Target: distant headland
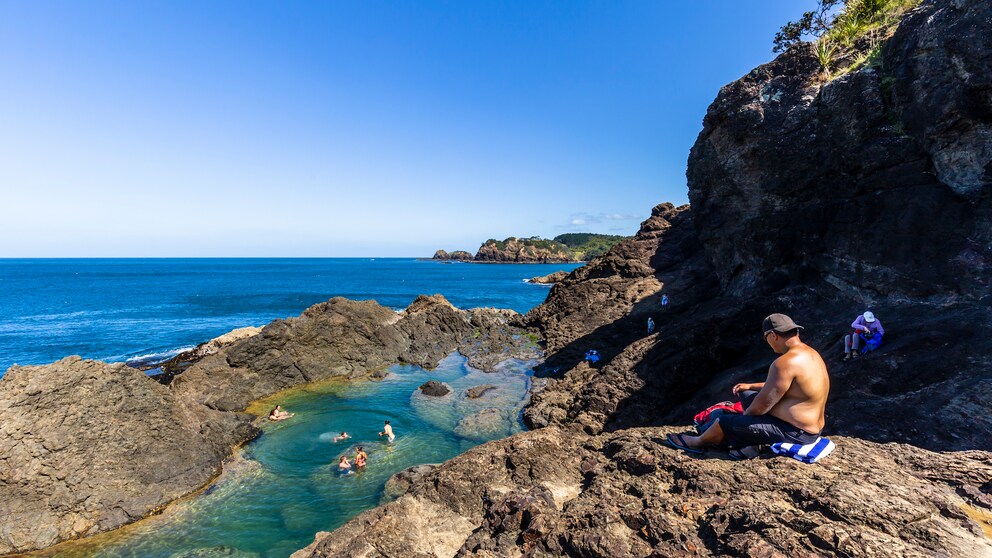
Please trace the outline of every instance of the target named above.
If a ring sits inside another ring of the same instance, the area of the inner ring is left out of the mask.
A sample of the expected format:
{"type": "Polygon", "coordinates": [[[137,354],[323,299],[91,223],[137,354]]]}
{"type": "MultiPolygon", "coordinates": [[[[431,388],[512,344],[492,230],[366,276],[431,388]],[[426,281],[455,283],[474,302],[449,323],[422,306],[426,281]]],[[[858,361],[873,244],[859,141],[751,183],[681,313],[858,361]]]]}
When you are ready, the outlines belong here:
{"type": "Polygon", "coordinates": [[[481,263],[577,263],[591,260],[605,253],[616,244],[631,237],[590,233],[565,233],[557,236],[550,240],[535,236],[527,238],[510,237],[502,241],[490,239],[483,243],[474,256],[470,252],[461,250],[449,252],[439,248],[431,259],[446,261],[457,261],[481,263]]]}

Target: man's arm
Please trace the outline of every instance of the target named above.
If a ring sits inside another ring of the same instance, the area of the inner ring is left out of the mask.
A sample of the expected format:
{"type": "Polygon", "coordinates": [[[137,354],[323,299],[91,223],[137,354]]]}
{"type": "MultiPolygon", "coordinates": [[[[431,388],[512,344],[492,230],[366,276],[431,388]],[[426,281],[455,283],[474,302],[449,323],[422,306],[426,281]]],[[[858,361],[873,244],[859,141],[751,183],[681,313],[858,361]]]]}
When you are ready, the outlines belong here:
{"type": "Polygon", "coordinates": [[[768,376],[759,393],[755,398],[749,407],[745,410],[744,414],[750,416],[765,415],[782,398],[790,386],[792,381],[792,374],[785,370],[780,369],[777,361],[770,366],[768,376]]]}

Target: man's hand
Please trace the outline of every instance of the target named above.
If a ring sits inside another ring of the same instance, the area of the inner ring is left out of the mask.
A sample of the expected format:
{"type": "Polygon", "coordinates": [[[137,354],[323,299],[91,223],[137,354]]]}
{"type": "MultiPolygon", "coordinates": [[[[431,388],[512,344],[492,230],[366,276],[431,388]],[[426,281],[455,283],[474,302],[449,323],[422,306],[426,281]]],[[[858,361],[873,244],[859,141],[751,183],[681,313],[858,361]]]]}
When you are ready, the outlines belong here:
{"type": "Polygon", "coordinates": [[[739,396],[741,392],[751,389],[751,384],[745,383],[738,383],[733,387],[732,391],[735,396],[739,396]]]}

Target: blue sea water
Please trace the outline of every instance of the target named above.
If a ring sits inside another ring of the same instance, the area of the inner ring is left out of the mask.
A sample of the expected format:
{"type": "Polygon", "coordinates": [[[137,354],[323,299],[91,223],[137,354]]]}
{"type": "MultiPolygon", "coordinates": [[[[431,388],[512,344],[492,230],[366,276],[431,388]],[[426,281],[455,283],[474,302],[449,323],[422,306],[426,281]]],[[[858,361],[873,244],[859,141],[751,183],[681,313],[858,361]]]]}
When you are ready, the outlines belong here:
{"type": "MultiPolygon", "coordinates": [[[[282,423],[263,423],[264,434],[237,452],[220,479],[201,493],[171,505],[164,512],[117,531],[67,543],[36,553],[39,557],[190,558],[281,558],[311,543],[316,532],[333,529],[382,501],[385,482],[391,475],[413,465],[443,462],[482,442],[521,431],[520,412],[526,400],[534,363],[508,360],[497,372],[488,374],[468,367],[465,359],[455,353],[433,370],[397,364],[382,381],[336,381],[298,388],[258,404],[262,413],[277,402],[297,415],[282,423]],[[353,456],[357,445],[365,446],[370,462],[362,472],[339,475],[336,464],[341,455],[353,456]],[[442,398],[421,396],[416,387],[431,378],[448,383],[454,392],[442,398]],[[463,396],[468,387],[493,383],[499,387],[476,401],[463,396]],[[385,443],[377,434],[388,418],[398,435],[394,444],[385,443]],[[499,408],[501,419],[471,422],[474,413],[499,408]],[[333,442],[333,436],[344,429],[354,436],[348,442],[333,442]]],[[[145,260],[0,260],[0,365],[48,363],[68,354],[117,361],[167,355],[242,326],[264,324],[276,318],[298,315],[304,308],[335,296],[374,300],[397,309],[405,308],[418,294],[442,293],[457,307],[496,306],[525,312],[545,299],[548,287],[525,283],[526,278],[577,267],[573,265],[446,264],[410,259],[153,259],[145,260]]]]}
{"type": "Polygon", "coordinates": [[[524,283],[525,278],[573,268],[577,265],[445,264],[425,259],[342,259],[0,259],[0,374],[13,364],[44,364],[72,354],[108,361],[164,357],[239,327],[264,325],[274,319],[295,316],[309,306],[339,295],[356,300],[373,299],[386,306],[403,309],[419,294],[443,294],[458,308],[492,306],[525,312],[544,300],[548,287],[524,283]]]}

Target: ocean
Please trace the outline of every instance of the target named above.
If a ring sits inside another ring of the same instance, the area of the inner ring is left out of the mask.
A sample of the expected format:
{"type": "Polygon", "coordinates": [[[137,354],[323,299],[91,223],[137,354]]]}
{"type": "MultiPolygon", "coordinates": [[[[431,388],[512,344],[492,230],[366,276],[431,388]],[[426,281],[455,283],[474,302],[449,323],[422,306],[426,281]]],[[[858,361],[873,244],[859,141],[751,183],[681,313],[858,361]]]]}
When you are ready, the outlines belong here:
{"type": "Polygon", "coordinates": [[[46,364],[71,354],[100,360],[137,362],[161,360],[238,327],[263,325],[275,319],[295,316],[311,305],[338,296],[359,300],[374,299],[385,306],[403,310],[418,294],[442,294],[458,308],[492,306],[525,312],[545,300],[549,287],[525,283],[527,278],[575,268],[577,264],[468,264],[397,258],[368,258],[240,259],[0,259],[0,374],[13,364],[46,364]]]}

